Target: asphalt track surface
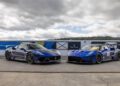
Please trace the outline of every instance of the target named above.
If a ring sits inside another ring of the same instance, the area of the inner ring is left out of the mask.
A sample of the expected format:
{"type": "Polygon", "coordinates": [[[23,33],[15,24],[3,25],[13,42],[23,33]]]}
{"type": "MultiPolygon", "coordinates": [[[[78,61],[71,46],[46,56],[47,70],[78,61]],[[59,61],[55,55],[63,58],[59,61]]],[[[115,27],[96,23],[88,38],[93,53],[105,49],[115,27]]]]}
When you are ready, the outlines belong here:
{"type": "Polygon", "coordinates": [[[101,73],[97,74],[96,73],[92,74],[88,73],[87,74],[79,73],[80,74],[73,73],[75,74],[71,73],[68,74],[64,73],[51,73],[53,74],[49,73],[0,73],[0,86],[120,86],[120,74],[116,73],[118,74],[109,73],[105,74],[101,73]]]}
{"type": "Polygon", "coordinates": [[[6,61],[3,56],[0,60],[0,86],[38,86],[120,86],[120,61],[115,61],[105,62],[101,64],[93,64],[95,65],[87,64],[80,64],[66,63],[67,59],[67,57],[63,57],[63,59],[61,63],[47,64],[38,64],[32,65],[25,63],[27,62],[13,61],[6,61]]]}
{"type": "Polygon", "coordinates": [[[62,63],[57,63],[41,64],[36,64],[30,65],[32,64],[27,64],[26,62],[20,61],[8,61],[4,59],[4,58],[3,56],[0,60],[0,72],[19,72],[34,73],[120,73],[120,61],[113,61],[105,62],[101,64],[89,64],[83,63],[85,64],[81,63],[83,64],[79,63],[67,63],[67,57],[63,57],[62,61],[60,62],[62,63]]]}

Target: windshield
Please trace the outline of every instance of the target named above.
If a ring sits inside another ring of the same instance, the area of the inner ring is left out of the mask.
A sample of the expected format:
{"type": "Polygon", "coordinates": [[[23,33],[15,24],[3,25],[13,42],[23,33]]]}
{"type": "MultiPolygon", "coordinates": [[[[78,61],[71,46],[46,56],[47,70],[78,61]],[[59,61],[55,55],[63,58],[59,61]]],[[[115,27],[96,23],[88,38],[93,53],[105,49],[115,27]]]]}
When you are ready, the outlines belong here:
{"type": "Polygon", "coordinates": [[[39,44],[28,44],[28,49],[33,49],[31,50],[36,49],[46,50],[48,49],[39,44]]]}
{"type": "Polygon", "coordinates": [[[85,46],[81,49],[84,50],[99,50],[100,48],[100,46],[94,46],[89,45],[85,46]]]}

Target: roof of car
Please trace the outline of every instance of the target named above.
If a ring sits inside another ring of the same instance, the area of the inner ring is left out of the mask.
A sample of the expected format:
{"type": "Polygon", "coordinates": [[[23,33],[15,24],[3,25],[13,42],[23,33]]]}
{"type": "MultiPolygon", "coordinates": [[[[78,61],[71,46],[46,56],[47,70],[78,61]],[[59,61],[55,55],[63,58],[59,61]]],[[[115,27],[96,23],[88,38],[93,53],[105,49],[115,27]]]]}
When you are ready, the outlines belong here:
{"type": "Polygon", "coordinates": [[[20,44],[35,44],[37,43],[29,42],[23,42],[20,44]]]}

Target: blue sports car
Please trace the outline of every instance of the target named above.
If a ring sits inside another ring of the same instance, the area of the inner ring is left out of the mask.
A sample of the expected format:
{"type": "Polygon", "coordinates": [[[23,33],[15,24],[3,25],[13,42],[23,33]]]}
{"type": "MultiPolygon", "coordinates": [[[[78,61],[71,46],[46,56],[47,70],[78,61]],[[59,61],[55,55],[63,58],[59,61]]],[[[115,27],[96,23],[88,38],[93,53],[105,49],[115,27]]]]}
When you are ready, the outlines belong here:
{"type": "Polygon", "coordinates": [[[28,62],[26,63],[32,64],[40,62],[44,63],[49,62],[60,62],[61,57],[59,53],[58,52],[54,52],[47,49],[39,44],[35,43],[28,43],[24,42],[26,43],[21,43],[21,44],[15,47],[11,47],[7,49],[6,48],[5,55],[6,59],[10,61],[13,60],[23,60],[28,62]]]}
{"type": "Polygon", "coordinates": [[[104,62],[102,61],[116,60],[120,60],[120,50],[118,49],[117,48],[114,44],[104,44],[106,45],[98,46],[91,46],[89,45],[82,48],[84,49],[80,50],[74,50],[69,53],[68,58],[68,62],[74,62],[89,63],[99,63],[97,64],[104,62]]]}

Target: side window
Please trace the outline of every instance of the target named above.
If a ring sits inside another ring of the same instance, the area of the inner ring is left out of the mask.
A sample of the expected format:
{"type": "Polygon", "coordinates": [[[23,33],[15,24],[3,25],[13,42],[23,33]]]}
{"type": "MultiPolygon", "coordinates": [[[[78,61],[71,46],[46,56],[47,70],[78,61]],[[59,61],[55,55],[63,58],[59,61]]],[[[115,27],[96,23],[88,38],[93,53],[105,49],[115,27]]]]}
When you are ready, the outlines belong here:
{"type": "Polygon", "coordinates": [[[27,48],[26,44],[20,44],[18,48],[21,49],[22,48],[27,49],[27,48]]]}
{"type": "Polygon", "coordinates": [[[18,49],[18,46],[15,46],[16,49],[18,49]]]}
{"type": "Polygon", "coordinates": [[[105,48],[105,50],[108,50],[109,49],[106,45],[105,48]]]}
{"type": "Polygon", "coordinates": [[[108,47],[106,46],[102,46],[102,50],[108,50],[108,47]]]}
{"type": "Polygon", "coordinates": [[[104,50],[105,49],[103,45],[101,49],[102,50],[104,50]]]}
{"type": "Polygon", "coordinates": [[[114,48],[110,48],[111,51],[114,51],[116,49],[114,48]]]}
{"type": "Polygon", "coordinates": [[[99,50],[102,50],[102,46],[99,46],[99,50]]]}

